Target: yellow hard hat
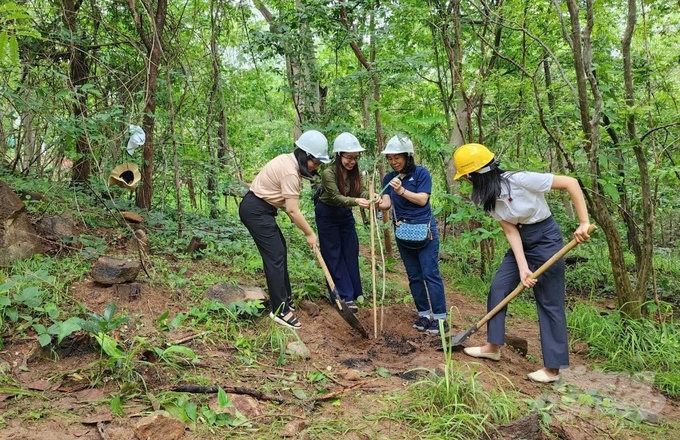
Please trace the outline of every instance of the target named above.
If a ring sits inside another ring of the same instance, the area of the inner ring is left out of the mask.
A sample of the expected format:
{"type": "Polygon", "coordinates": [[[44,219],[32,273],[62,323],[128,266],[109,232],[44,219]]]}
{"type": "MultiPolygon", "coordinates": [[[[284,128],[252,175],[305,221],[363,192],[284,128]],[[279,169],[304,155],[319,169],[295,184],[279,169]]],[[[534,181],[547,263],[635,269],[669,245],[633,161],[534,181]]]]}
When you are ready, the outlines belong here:
{"type": "Polygon", "coordinates": [[[456,180],[463,176],[480,170],[488,164],[495,158],[494,154],[483,145],[476,143],[469,143],[460,147],[454,152],[453,156],[456,172],[454,180],[456,180]]]}
{"type": "Polygon", "coordinates": [[[109,186],[116,185],[129,190],[135,189],[141,179],[141,174],[136,164],[130,162],[119,165],[112,170],[108,180],[109,186]]]}

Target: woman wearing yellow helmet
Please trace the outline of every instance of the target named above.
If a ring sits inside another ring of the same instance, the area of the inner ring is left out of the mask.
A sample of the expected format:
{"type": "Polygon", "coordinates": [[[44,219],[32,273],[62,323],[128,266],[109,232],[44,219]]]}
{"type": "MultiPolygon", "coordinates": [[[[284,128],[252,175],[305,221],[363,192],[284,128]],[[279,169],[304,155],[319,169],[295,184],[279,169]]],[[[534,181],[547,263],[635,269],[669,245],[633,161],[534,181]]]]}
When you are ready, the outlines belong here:
{"type": "MultiPolygon", "coordinates": [[[[569,366],[565,304],[565,264],[562,258],[536,279],[529,278],[533,272],[563,247],[563,234],[552,216],[544,195],[552,189],[566,190],[570,195],[580,224],[573,235],[580,244],[589,238],[588,229],[590,225],[584,197],[578,181],[572,177],[523,171],[507,172],[500,168],[494,154],[481,144],[465,144],[454,152],[456,172],[455,180],[464,177],[473,185],[472,200],[500,223],[510,246],[492,281],[488,296],[487,309],[491,310],[505,298],[520,282],[527,288],[533,288],[538,310],[541,345],[545,367],[528,375],[529,380],[543,383],[554,382],[560,379],[559,370],[569,366]]],[[[465,348],[465,353],[476,358],[485,358],[498,361],[501,357],[500,348],[505,342],[505,308],[489,319],[487,326],[487,345],[465,348]]]]}

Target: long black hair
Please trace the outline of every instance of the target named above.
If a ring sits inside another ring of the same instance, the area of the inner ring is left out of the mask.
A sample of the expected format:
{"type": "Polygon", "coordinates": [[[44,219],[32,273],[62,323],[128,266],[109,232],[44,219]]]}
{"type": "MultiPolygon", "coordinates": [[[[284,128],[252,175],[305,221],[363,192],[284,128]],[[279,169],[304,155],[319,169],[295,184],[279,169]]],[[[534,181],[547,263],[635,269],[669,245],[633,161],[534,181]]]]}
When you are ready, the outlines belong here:
{"type": "Polygon", "coordinates": [[[473,172],[469,174],[473,188],[472,195],[472,199],[475,204],[483,207],[484,211],[488,213],[495,210],[496,201],[501,193],[503,184],[509,190],[510,185],[508,180],[501,175],[506,172],[499,167],[497,161],[494,159],[485,166],[492,168],[484,173],[473,172]]]}
{"type": "Polygon", "coordinates": [[[336,185],[337,184],[340,194],[350,197],[359,197],[361,194],[361,176],[358,162],[355,162],[355,166],[350,170],[346,170],[342,164],[341,160],[342,153],[337,153],[335,157],[336,185]],[[349,188],[345,188],[345,180],[343,177],[343,169],[347,174],[347,176],[350,183],[349,188]]]}
{"type": "Polygon", "coordinates": [[[316,171],[310,173],[308,166],[308,160],[313,159],[313,157],[303,150],[298,147],[294,151],[294,156],[298,164],[300,175],[304,178],[311,180],[317,173],[316,171]]]}

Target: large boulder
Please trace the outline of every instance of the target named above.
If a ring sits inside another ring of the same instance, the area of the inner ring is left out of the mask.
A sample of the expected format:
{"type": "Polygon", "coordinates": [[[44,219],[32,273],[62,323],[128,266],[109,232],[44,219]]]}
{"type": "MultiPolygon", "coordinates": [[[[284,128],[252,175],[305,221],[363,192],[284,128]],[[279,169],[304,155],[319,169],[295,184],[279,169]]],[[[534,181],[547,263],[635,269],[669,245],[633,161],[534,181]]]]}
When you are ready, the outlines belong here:
{"type": "Polygon", "coordinates": [[[0,266],[6,267],[11,265],[14,261],[27,258],[44,251],[41,240],[29,218],[24,204],[21,200],[6,183],[0,181],[0,266]]]}

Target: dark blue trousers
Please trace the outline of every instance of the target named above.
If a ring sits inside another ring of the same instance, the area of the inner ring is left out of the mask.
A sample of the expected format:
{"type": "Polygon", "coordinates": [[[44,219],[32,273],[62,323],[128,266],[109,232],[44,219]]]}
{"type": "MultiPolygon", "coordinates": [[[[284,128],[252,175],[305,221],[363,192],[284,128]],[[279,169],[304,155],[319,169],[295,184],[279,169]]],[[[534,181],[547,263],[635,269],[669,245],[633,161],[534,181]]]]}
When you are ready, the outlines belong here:
{"type": "MultiPolygon", "coordinates": [[[[568,368],[569,362],[565,301],[565,259],[560,259],[541,275],[533,289],[537,306],[543,362],[546,368],[557,369],[568,368]]],[[[551,217],[536,224],[518,226],[525,254],[529,267],[533,272],[563,247],[563,235],[557,223],[551,217]]],[[[517,263],[512,250],[509,248],[491,283],[486,310],[491,310],[519,285],[520,279],[517,263]]],[[[502,346],[505,341],[505,329],[506,307],[488,321],[487,332],[487,342],[502,346]]]]}
{"type": "Polygon", "coordinates": [[[285,239],[276,222],[277,209],[251,192],[248,192],[239,205],[239,215],[242,222],[249,231],[255,242],[262,259],[272,311],[275,313],[279,312],[288,313],[287,301],[291,296],[291,286],[288,272],[287,259],[287,247],[285,239]]]}
{"type": "Polygon", "coordinates": [[[346,301],[354,301],[358,296],[363,295],[361,283],[358,259],[359,255],[359,243],[356,231],[353,213],[351,207],[335,207],[319,201],[315,205],[315,217],[318,233],[321,254],[328,268],[337,290],[341,298],[346,301]]]}
{"type": "Polygon", "coordinates": [[[430,222],[430,230],[432,238],[425,247],[418,249],[413,249],[403,246],[397,239],[397,246],[408,276],[410,290],[419,316],[431,316],[435,319],[446,319],[447,313],[445,291],[439,268],[438,258],[439,254],[439,242],[437,226],[433,215],[430,222]]]}

